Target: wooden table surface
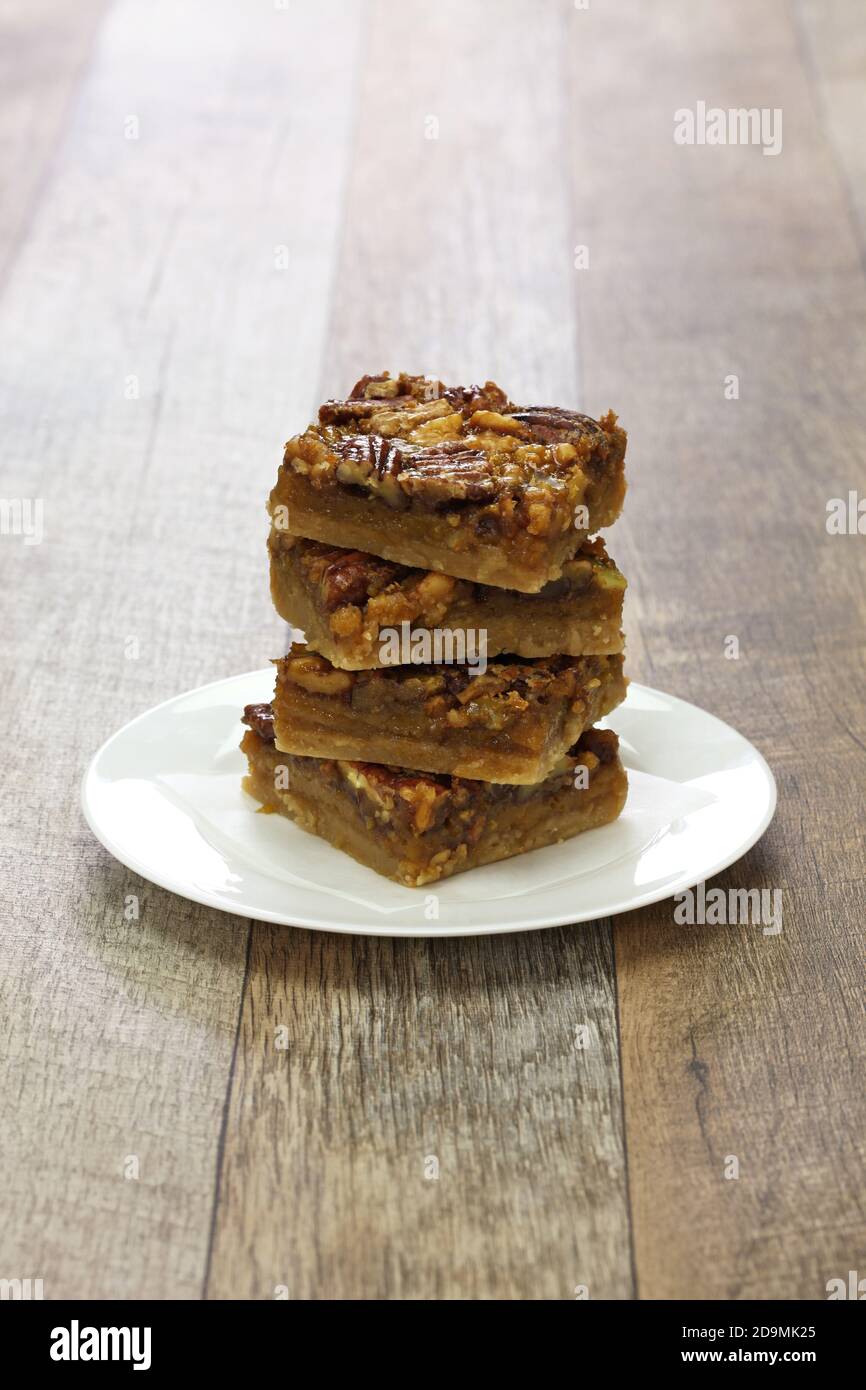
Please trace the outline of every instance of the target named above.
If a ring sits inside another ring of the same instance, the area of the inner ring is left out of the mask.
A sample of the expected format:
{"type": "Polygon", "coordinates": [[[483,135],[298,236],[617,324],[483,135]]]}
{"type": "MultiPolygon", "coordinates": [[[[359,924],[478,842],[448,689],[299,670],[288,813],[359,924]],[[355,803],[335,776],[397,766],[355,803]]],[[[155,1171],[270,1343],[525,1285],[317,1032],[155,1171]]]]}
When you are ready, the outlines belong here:
{"type": "Polygon", "coordinates": [[[561,0],[234,2],[233,0],[0,1],[0,385],[5,497],[43,500],[44,542],[0,536],[4,713],[1,1278],[43,1278],[45,1298],[575,1298],[825,1298],[827,1279],[865,1270],[863,997],[866,537],[827,533],[827,500],[866,492],[866,24],[858,0],[702,0],[561,0]],[[782,892],[783,929],[676,925],[671,902],[589,925],[498,938],[400,941],[344,937],[249,923],[176,898],[120,867],[89,834],[78,807],[79,776],[100,741],[129,718],[183,689],[267,663],[285,641],[266,588],[263,505],[285,441],[323,397],[382,367],[501,382],[514,398],[618,412],[629,433],[630,498],[610,545],[630,581],[627,617],[631,677],[695,701],[740,728],[765,754],[779,781],[779,812],[763,841],[714,883],[782,892]],[[696,104],[783,110],[784,149],[676,145],[672,113],[696,104]]]}

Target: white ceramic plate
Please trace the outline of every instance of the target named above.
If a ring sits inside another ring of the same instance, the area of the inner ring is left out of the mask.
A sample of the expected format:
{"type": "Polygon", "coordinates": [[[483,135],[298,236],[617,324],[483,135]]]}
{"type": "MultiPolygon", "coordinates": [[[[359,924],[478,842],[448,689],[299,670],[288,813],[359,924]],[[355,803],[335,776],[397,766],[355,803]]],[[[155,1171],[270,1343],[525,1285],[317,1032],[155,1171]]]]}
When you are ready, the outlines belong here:
{"type": "Polygon", "coordinates": [[[730,726],[692,705],[647,687],[631,684],[626,702],[611,716],[631,782],[627,805],[619,821],[560,844],[477,869],[422,889],[408,889],[383,878],[281,816],[256,814],[256,804],[240,787],[245,761],[237,746],[244,730],[239,717],[244,705],[271,699],[274,671],[271,667],[204,686],[152,709],[117,732],[96,754],[85,776],[82,791],[84,813],[94,834],[119,861],[154,883],[190,899],[245,917],[317,929],[392,936],[484,934],[532,929],[606,917],[668,897],[707,878],[734,862],[759,839],[771,820],[777,799],[774,779],[762,755],[730,726]]]}

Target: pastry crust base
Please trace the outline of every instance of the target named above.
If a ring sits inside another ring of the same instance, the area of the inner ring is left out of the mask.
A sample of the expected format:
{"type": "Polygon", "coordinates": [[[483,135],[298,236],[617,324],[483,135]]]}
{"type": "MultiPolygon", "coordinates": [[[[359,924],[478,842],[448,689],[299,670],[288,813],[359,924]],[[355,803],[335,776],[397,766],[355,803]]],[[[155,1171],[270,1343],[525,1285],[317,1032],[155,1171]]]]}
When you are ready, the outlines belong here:
{"type": "MultiPolygon", "coordinates": [[[[425,692],[430,668],[403,667],[356,673],[324,671],[324,680],[344,680],[349,688],[329,695],[297,684],[296,654],[305,649],[296,647],[279,663],[273,709],[277,749],[284,752],[309,757],[367,761],[497,783],[530,784],[546,779],[565,751],[575,744],[581,733],[621,703],[627,688],[620,656],[573,658],[576,679],[567,680],[568,694],[557,693],[558,682],[552,680],[550,692],[511,704],[508,695],[478,696],[460,707],[454,699],[434,716],[425,692]]],[[[312,661],[328,665],[321,656],[312,661]]]]}
{"type": "MultiPolygon", "coordinates": [[[[507,652],[530,658],[563,653],[571,655],[614,654],[623,651],[622,613],[625,582],[609,561],[595,568],[579,555],[567,562],[564,576],[533,595],[438,575],[428,578],[426,589],[433,582],[449,590],[439,603],[424,598],[426,571],[398,569],[396,579],[384,594],[328,608],[304,561],[304,553],[318,544],[272,531],[269,542],[271,596],[277,612],[289,623],[303,629],[308,647],[326,656],[335,666],[349,671],[382,667],[380,631],[408,622],[412,631],[436,628],[485,634],[488,659],[507,652]],[[588,583],[569,582],[568,573],[581,567],[591,575],[588,583]]],[[[335,557],[358,555],[343,548],[324,552],[335,557]]]]}
{"type": "Polygon", "coordinates": [[[375,871],[409,887],[421,887],[466,870],[558,842],[613,821],[620,814],[627,796],[627,776],[618,755],[591,768],[587,787],[576,790],[570,777],[556,776],[532,789],[515,789],[517,796],[501,795],[504,790],[479,783],[460,816],[465,819],[466,838],[457,838],[462,827],[450,822],[421,834],[383,818],[381,806],[354,788],[346,773],[362,765],[289,757],[249,729],[240,745],[250,764],[243,788],[268,811],[278,812],[375,871]],[[289,780],[286,789],[276,790],[281,774],[289,780]]]}
{"type": "Polygon", "coordinates": [[[533,536],[522,530],[509,539],[493,533],[488,540],[464,523],[458,510],[435,512],[397,512],[372,497],[354,494],[337,483],[317,490],[306,478],[283,465],[268,506],[273,520],[292,534],[351,549],[359,549],[408,566],[440,572],[479,583],[535,594],[547,583],[560,577],[564,566],[584,539],[599,529],[613,524],[621,511],[625,493],[625,481],[621,463],[617,471],[588,482],[581,503],[588,508],[588,527],[563,532],[553,537],[533,536]]]}

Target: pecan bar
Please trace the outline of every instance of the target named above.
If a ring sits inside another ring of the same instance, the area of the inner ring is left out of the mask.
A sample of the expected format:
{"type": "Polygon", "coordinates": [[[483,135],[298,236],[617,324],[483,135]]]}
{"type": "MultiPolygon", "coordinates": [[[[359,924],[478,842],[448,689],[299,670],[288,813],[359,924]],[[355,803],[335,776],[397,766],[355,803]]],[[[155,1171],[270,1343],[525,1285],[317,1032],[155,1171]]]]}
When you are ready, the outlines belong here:
{"type": "Polygon", "coordinates": [[[509,656],[492,662],[478,675],[469,665],[407,665],[359,671],[344,671],[297,643],[277,665],[276,689],[273,704],[276,744],[279,750],[303,756],[365,760],[501,783],[533,783],[544,779],[583,731],[621,702],[626,690],[622,656],[553,657],[524,660],[509,656]]]}
{"type": "Polygon", "coordinates": [[[599,538],[588,542],[564,565],[561,579],[551,581],[536,595],[460,580],[441,573],[408,568],[360,551],[348,551],[274,530],[269,537],[271,592],[275,608],[286,621],[303,629],[308,646],[342,669],[354,670],[389,665],[392,635],[399,631],[401,637],[438,628],[456,639],[463,633],[463,651],[469,638],[478,650],[481,635],[489,658],[508,651],[529,658],[562,652],[570,655],[619,653],[623,650],[622,611],[626,583],[599,538]]]}
{"type": "Polygon", "coordinates": [[[277,530],[380,556],[406,566],[437,571],[483,584],[534,593],[562,575],[564,566],[586,535],[615,522],[623,504],[626,437],[611,411],[600,420],[557,407],[518,407],[491,381],[482,386],[450,387],[423,377],[385,374],[360,379],[346,401],[330,400],[320,408],[318,422],[288,441],[278,479],[268,502],[273,525],[277,530]]]}
{"type": "Polygon", "coordinates": [[[271,705],[247,706],[243,720],[249,727],[240,744],[250,767],[243,786],[266,810],[279,812],[383,875],[415,888],[481,865],[558,842],[615,820],[628,794],[626,774],[618,756],[618,740],[612,731],[587,729],[544,781],[531,786],[509,786],[368,763],[287,755],[275,748],[271,705]]]}

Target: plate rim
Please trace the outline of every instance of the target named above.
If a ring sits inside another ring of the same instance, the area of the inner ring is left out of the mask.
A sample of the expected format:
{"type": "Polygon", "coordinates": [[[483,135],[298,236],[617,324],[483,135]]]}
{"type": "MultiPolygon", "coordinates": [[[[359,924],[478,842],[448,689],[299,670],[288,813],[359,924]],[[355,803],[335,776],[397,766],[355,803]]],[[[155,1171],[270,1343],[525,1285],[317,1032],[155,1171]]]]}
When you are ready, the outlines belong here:
{"type": "Polygon", "coordinates": [[[85,822],[96,839],[121,865],[163,890],[234,917],[305,930],[408,939],[498,935],[598,922],[666,900],[717,875],[744,856],[760,840],[773,820],[778,802],[778,788],[774,774],[760,750],[735,727],[703,707],[641,682],[631,680],[629,688],[690,708],[730,730],[750,748],[764,776],[768,791],[767,807],[762,818],[735,850],[725,853],[697,879],[685,869],[673,885],[657,886],[609,905],[604,912],[546,912],[535,918],[521,917],[520,922],[474,926],[435,922],[428,926],[360,925],[301,914],[289,918],[288,914],[268,909],[254,910],[244,905],[228,905],[220,896],[205,889],[188,890],[190,885],[179,887],[177,881],[146,866],[131,853],[120,848],[103,826],[98,829],[88,804],[87,788],[99,761],[112,745],[139,723],[171,705],[220,686],[269,674],[268,666],[213,680],[173,695],[133,717],[110,735],[89,759],[80,784],[80,803],[85,822]]]}

